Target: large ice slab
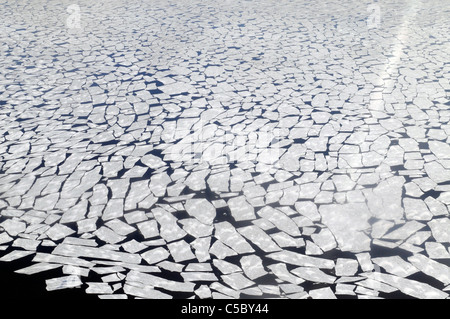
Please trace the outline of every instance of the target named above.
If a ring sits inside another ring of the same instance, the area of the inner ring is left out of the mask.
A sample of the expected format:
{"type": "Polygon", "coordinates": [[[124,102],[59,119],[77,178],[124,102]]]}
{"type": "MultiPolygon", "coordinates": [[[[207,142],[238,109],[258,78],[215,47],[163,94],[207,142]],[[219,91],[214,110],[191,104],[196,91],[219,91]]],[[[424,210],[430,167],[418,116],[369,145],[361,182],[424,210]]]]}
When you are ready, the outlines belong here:
{"type": "Polygon", "coordinates": [[[263,262],[260,257],[253,255],[249,255],[251,256],[245,256],[241,258],[240,262],[243,270],[245,274],[249,279],[253,280],[261,277],[266,275],[267,273],[263,266],[263,262]]]}
{"type": "Polygon", "coordinates": [[[450,267],[438,262],[428,258],[425,255],[418,254],[408,258],[408,261],[412,263],[415,267],[424,273],[440,281],[445,285],[450,284],[450,267]]]}
{"type": "Polygon", "coordinates": [[[420,271],[415,267],[398,256],[393,256],[391,257],[387,257],[373,258],[372,261],[379,266],[385,269],[389,273],[401,277],[405,278],[410,276],[420,271]]]}
{"type": "Polygon", "coordinates": [[[74,275],[69,275],[71,276],[66,276],[52,279],[46,280],[46,287],[47,291],[52,291],[80,287],[82,284],[82,282],[78,276],[74,275]]]}
{"type": "Polygon", "coordinates": [[[281,250],[281,248],[274,242],[270,236],[265,233],[262,229],[256,226],[246,226],[248,227],[239,228],[237,229],[239,233],[262,250],[265,252],[272,252],[281,250]]]}
{"type": "Polygon", "coordinates": [[[304,282],[305,280],[294,275],[290,272],[288,270],[286,265],[281,263],[277,264],[274,264],[267,267],[268,268],[273,272],[273,274],[281,280],[295,285],[298,285],[304,282]]]}
{"type": "Polygon", "coordinates": [[[305,267],[314,267],[322,269],[334,269],[335,265],[334,261],[322,258],[313,257],[304,255],[289,251],[281,251],[283,252],[278,252],[270,254],[266,257],[276,260],[293,265],[305,267]]]}
{"type": "Polygon", "coordinates": [[[240,197],[233,198],[228,201],[228,204],[231,211],[233,218],[237,221],[252,220],[256,219],[253,206],[250,205],[246,200],[244,196],[240,197]]]}
{"type": "Polygon", "coordinates": [[[50,270],[56,269],[62,267],[62,265],[58,264],[43,263],[39,263],[31,266],[20,269],[16,271],[16,273],[30,275],[50,270]]]}
{"type": "Polygon", "coordinates": [[[238,253],[242,254],[243,253],[251,253],[255,251],[248,243],[236,230],[230,223],[226,222],[222,222],[215,225],[215,237],[238,253]]]}
{"type": "Polygon", "coordinates": [[[425,225],[419,222],[415,221],[410,221],[412,222],[408,222],[401,226],[397,229],[388,234],[383,236],[384,239],[397,240],[405,240],[409,237],[425,227],[425,225]]]}
{"type": "Polygon", "coordinates": [[[402,204],[403,185],[405,184],[405,179],[402,177],[393,177],[391,178],[380,182],[372,192],[366,192],[365,194],[368,201],[368,206],[373,215],[381,219],[388,220],[395,220],[403,218],[404,210],[402,204]]]}
{"type": "Polygon", "coordinates": [[[87,257],[95,259],[103,259],[116,261],[134,264],[139,264],[141,261],[141,257],[138,255],[109,250],[107,249],[91,247],[71,245],[67,244],[62,244],[54,249],[53,254],[61,256],[74,257],[87,257]]]}
{"type": "Polygon", "coordinates": [[[157,290],[150,286],[146,286],[142,284],[126,283],[123,289],[126,294],[146,299],[173,299],[173,297],[168,294],[162,292],[157,290]]]}
{"type": "Polygon", "coordinates": [[[319,283],[333,284],[335,282],[336,278],[330,275],[328,275],[319,269],[318,268],[308,267],[300,267],[293,270],[292,269],[292,273],[307,281],[319,283]]]}
{"type": "Polygon", "coordinates": [[[212,224],[216,216],[216,212],[215,208],[208,200],[204,199],[191,199],[186,201],[185,208],[188,213],[192,216],[196,218],[201,222],[208,225],[212,224]]]}
{"type": "Polygon", "coordinates": [[[437,241],[441,243],[450,243],[450,231],[449,233],[450,225],[450,219],[448,218],[441,218],[439,219],[435,219],[429,222],[428,225],[431,228],[433,236],[436,240],[437,241]]]}
{"type": "Polygon", "coordinates": [[[372,273],[368,274],[366,273],[361,275],[368,278],[379,282],[384,283],[396,288],[405,294],[419,299],[444,299],[448,298],[448,294],[437,289],[427,284],[420,282],[399,277],[393,275],[378,273],[372,273]]]}
{"type": "Polygon", "coordinates": [[[337,241],[341,250],[346,251],[359,252],[370,251],[370,238],[363,232],[368,229],[369,229],[370,225],[368,221],[371,217],[368,207],[364,204],[354,203],[356,204],[335,205],[322,205],[319,210],[322,217],[322,222],[331,230],[337,241]]]}
{"type": "Polygon", "coordinates": [[[301,234],[297,225],[294,221],[285,214],[279,210],[269,207],[265,207],[258,211],[258,215],[266,219],[275,225],[279,229],[283,231],[292,236],[300,236],[301,234]]]}
{"type": "Polygon", "coordinates": [[[138,282],[143,284],[149,287],[155,287],[160,288],[171,291],[188,292],[193,292],[194,290],[195,284],[190,282],[181,282],[165,279],[161,277],[143,273],[138,272],[133,270],[128,273],[126,279],[131,282],[138,282]]]}

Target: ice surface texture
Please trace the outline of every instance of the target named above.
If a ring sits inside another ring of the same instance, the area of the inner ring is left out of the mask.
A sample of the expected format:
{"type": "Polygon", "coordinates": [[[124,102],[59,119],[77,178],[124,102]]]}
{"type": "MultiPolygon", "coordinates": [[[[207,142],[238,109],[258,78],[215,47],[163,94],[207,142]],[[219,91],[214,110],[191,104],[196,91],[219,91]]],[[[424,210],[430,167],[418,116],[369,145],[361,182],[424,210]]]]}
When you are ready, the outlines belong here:
{"type": "Polygon", "coordinates": [[[242,298],[253,297],[310,298],[389,298],[393,297],[448,298],[450,279],[450,185],[449,36],[447,27],[449,3],[445,1],[386,2],[356,1],[211,1],[78,1],[76,5],[52,1],[17,0],[0,5],[0,262],[28,260],[17,272],[28,275],[60,272],[58,277],[47,276],[46,290],[82,289],[101,298],[242,298]]]}

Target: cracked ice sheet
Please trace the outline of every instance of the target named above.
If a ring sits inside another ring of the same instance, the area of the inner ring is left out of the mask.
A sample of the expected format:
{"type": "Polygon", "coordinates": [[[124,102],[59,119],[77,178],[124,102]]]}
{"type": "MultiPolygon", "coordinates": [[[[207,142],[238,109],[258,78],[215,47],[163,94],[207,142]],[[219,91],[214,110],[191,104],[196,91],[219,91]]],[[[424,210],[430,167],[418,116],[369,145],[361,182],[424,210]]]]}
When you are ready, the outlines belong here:
{"type": "MultiPolygon", "coordinates": [[[[70,30],[70,46],[56,36],[57,55],[50,44],[40,49],[44,36],[39,20],[31,28],[22,11],[11,10],[8,2],[0,8],[4,21],[4,49],[10,52],[11,43],[19,44],[8,54],[0,55],[0,74],[11,83],[0,87],[0,198],[0,250],[27,249],[36,254],[32,262],[64,265],[63,273],[70,274],[69,264],[100,271],[94,263],[112,271],[130,269],[150,273],[169,269],[181,274],[183,265],[168,261],[195,257],[201,262],[229,256],[245,270],[255,276],[267,271],[267,255],[261,256],[261,268],[252,272],[244,258],[258,254],[261,247],[267,254],[296,251],[307,243],[307,251],[318,253],[344,250],[348,260],[333,259],[336,274],[351,276],[356,266],[348,252],[369,252],[373,246],[398,247],[414,255],[410,262],[422,272],[446,283],[445,270],[418,254],[425,254],[434,260],[448,257],[448,219],[450,159],[447,95],[450,86],[445,73],[445,55],[422,22],[432,20],[443,44],[449,35],[440,31],[448,19],[442,0],[430,6],[420,3],[411,11],[401,3],[383,4],[383,23],[390,26],[383,37],[359,36],[367,26],[363,23],[352,25],[349,18],[366,11],[366,4],[341,0],[341,12],[332,24],[315,19],[336,11],[337,5],[329,0],[312,16],[310,4],[304,0],[275,4],[258,3],[257,16],[250,1],[240,17],[224,14],[237,8],[233,2],[215,3],[205,0],[212,9],[209,15],[198,17],[195,2],[187,12],[184,7],[142,2],[139,6],[90,6],[80,0],[81,11],[88,10],[92,16],[113,12],[124,21],[91,19],[89,29],[70,30]],[[167,19],[171,27],[155,35],[156,46],[143,48],[139,36],[116,40],[113,33],[129,25],[139,25],[151,12],[156,21],[167,19]],[[223,216],[235,231],[230,237],[216,241],[214,219],[223,216]],[[285,50],[279,50],[279,26],[299,23],[306,30],[281,35],[285,50]],[[329,43],[338,44],[343,54],[360,59],[342,59],[322,51],[329,43]],[[252,29],[263,30],[262,39],[241,55],[252,29]],[[348,202],[366,203],[376,223],[365,226],[366,209],[351,209],[348,202]],[[57,70],[77,70],[82,74],[90,74],[103,64],[96,77],[72,77],[72,73],[57,70]],[[29,62],[15,63],[21,49],[31,52],[29,62]],[[220,28],[191,29],[208,25],[209,20],[220,21],[220,28]],[[320,206],[335,204],[337,218],[320,206]],[[192,141],[199,142],[198,154],[189,154],[192,141]],[[355,221],[354,229],[340,222],[347,217],[355,221]],[[105,45],[100,52],[92,39],[102,39],[105,45]],[[294,207],[303,218],[277,206],[294,207]],[[81,45],[81,53],[68,52],[67,47],[81,45]],[[273,24],[260,28],[265,13],[273,24]],[[225,160],[239,154],[233,169],[225,160]],[[305,50],[289,51],[299,43],[306,43],[305,50]],[[32,91],[15,83],[33,83],[32,91]],[[66,244],[74,246],[80,253],[68,252],[66,244]],[[177,147],[178,140],[187,141],[185,149],[177,147]],[[256,253],[241,245],[246,239],[256,253]],[[203,62],[206,52],[216,61],[203,62]],[[399,52],[403,52],[402,67],[398,67],[399,52]],[[23,21],[23,28],[17,29],[14,21],[23,21]],[[349,30],[358,38],[349,42],[349,30]],[[393,48],[391,39],[402,38],[393,48]],[[420,50],[422,61],[413,60],[420,50]],[[99,248],[102,238],[110,243],[99,248]],[[208,201],[218,195],[222,202],[208,201]],[[93,37],[82,37],[87,30],[93,37]],[[422,225],[430,230],[417,231],[422,225]],[[186,23],[195,17],[196,24],[186,23]],[[196,156],[197,163],[187,162],[196,156]],[[41,253],[54,248],[51,254],[41,253]],[[361,216],[349,212],[361,211],[361,216]]],[[[162,298],[170,295],[135,283],[125,285],[124,292],[139,298],[162,298]]],[[[282,290],[291,298],[306,296],[289,286],[263,287],[278,297],[282,290]]],[[[199,290],[201,296],[240,296],[237,292],[215,285],[218,291],[199,290]]],[[[66,10],[56,2],[43,9],[35,6],[33,13],[51,20],[49,12],[66,10]]],[[[363,271],[373,270],[370,253],[356,255],[363,271]]],[[[283,257],[295,266],[311,267],[318,259],[300,260],[292,257],[283,257]]],[[[358,293],[372,297],[377,295],[372,282],[355,289],[358,293]]],[[[110,288],[90,283],[91,291],[111,294],[110,288]]],[[[329,289],[311,291],[311,297],[332,296],[329,289]]],[[[19,6],[27,7],[29,0],[17,0],[19,6]]],[[[247,293],[257,295],[258,291],[246,288],[247,293]]]]}

